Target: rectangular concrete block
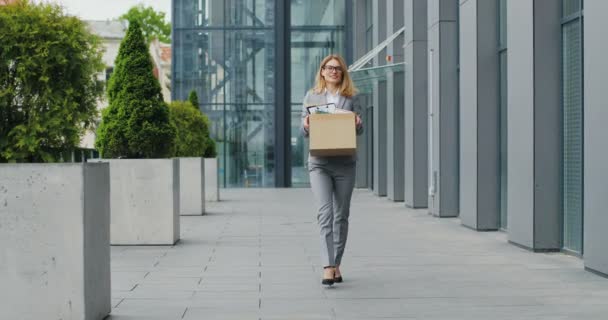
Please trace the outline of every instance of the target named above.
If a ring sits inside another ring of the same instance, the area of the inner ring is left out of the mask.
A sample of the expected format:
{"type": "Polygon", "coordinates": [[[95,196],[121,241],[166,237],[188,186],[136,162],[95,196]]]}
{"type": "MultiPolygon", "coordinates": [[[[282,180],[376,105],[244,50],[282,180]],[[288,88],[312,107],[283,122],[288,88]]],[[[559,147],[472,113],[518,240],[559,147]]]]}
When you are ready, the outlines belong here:
{"type": "Polygon", "coordinates": [[[107,160],[110,164],[111,190],[111,245],[173,245],[179,240],[180,234],[179,216],[180,212],[180,198],[179,159],[113,159],[107,160]]]}
{"type": "Polygon", "coordinates": [[[202,215],[205,213],[205,209],[204,170],[204,159],[199,157],[200,158],[178,158],[179,162],[180,174],[180,215],[202,215]]]}
{"type": "Polygon", "coordinates": [[[88,164],[0,164],[0,318],[29,320],[50,319],[101,320],[111,312],[110,249],[109,243],[110,199],[109,165],[102,163],[88,164]]]}
{"type": "Polygon", "coordinates": [[[219,184],[218,157],[214,158],[204,158],[204,167],[205,175],[204,173],[205,183],[205,197],[206,201],[220,201],[220,195],[219,184]]]}

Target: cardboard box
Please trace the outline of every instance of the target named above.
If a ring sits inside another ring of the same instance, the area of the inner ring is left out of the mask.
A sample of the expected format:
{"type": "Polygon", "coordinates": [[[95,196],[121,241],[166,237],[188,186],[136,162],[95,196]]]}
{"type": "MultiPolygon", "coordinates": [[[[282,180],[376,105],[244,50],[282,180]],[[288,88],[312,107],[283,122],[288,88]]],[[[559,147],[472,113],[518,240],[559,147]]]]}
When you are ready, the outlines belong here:
{"type": "Polygon", "coordinates": [[[313,156],[346,156],[356,154],[356,138],[355,117],[355,113],[338,113],[334,114],[311,114],[309,119],[310,123],[309,136],[310,140],[309,147],[310,154],[313,156]]]}

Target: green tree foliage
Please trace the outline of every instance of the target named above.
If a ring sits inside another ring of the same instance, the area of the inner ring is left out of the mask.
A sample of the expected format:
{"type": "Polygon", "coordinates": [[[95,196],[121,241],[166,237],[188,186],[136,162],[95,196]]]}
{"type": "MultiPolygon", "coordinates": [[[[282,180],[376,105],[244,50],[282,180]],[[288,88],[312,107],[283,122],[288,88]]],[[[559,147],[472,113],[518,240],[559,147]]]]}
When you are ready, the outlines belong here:
{"type": "Polygon", "coordinates": [[[197,94],[195,90],[192,90],[189,95],[188,100],[196,110],[199,110],[199,102],[197,94]]]}
{"type": "Polygon", "coordinates": [[[96,145],[104,158],[162,158],[171,157],[176,128],[170,122],[168,107],[163,101],[159,83],[152,73],[152,62],[140,28],[138,22],[132,22],[120,46],[119,52],[115,62],[115,69],[109,82],[107,93],[109,100],[109,107],[104,110],[102,120],[98,130],[96,145]]]}
{"type": "Polygon", "coordinates": [[[127,20],[130,22],[136,22],[140,25],[147,43],[150,43],[154,38],[158,38],[161,42],[170,43],[171,39],[170,37],[171,33],[171,24],[165,21],[165,12],[157,12],[150,6],[147,7],[142,4],[133,7],[126,13],[120,16],[120,19],[127,20]]]}
{"type": "Polygon", "coordinates": [[[85,24],[79,19],[66,15],[59,6],[47,4],[34,4],[27,1],[19,1],[15,4],[0,6],[0,162],[26,162],[55,161],[50,150],[74,148],[78,145],[82,134],[91,126],[97,115],[97,99],[103,94],[103,85],[94,75],[103,70],[102,55],[99,39],[87,31],[85,24]]]}
{"type": "Polygon", "coordinates": [[[202,157],[205,153],[209,132],[208,126],[202,114],[192,106],[190,102],[178,101],[173,101],[169,106],[170,110],[171,120],[177,129],[177,133],[175,141],[175,151],[174,156],[179,157],[202,157]]]}
{"type": "Polygon", "coordinates": [[[206,145],[205,152],[203,155],[204,158],[213,158],[217,156],[216,148],[216,144],[214,140],[210,137],[209,132],[211,128],[211,124],[209,119],[206,114],[202,114],[204,122],[205,122],[207,128],[209,128],[208,133],[206,137],[206,145]]]}

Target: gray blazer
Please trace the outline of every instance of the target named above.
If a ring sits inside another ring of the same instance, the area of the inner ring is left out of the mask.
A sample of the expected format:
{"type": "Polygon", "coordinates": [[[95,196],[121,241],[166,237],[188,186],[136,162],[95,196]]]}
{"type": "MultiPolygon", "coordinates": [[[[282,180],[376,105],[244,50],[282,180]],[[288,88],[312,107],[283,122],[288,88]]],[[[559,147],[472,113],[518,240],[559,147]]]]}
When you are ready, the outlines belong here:
{"type": "MultiPolygon", "coordinates": [[[[304,97],[301,116],[301,132],[305,138],[309,138],[309,132],[303,128],[304,119],[308,114],[306,107],[313,105],[318,105],[327,103],[327,98],[326,93],[318,94],[311,90],[304,97]]],[[[323,165],[328,164],[354,164],[356,161],[356,155],[350,156],[321,157],[317,157],[309,155],[308,162],[311,164],[323,165]]],[[[356,96],[349,98],[340,95],[338,105],[335,107],[355,112],[360,112],[361,107],[356,96]]],[[[364,130],[363,125],[356,130],[356,135],[361,135],[364,130]]]]}

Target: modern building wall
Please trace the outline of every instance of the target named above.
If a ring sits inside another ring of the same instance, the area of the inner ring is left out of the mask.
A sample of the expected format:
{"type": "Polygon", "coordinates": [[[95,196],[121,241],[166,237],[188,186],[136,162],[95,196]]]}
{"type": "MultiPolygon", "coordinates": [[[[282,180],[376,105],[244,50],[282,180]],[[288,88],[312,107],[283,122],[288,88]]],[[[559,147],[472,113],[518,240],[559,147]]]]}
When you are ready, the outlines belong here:
{"type": "Polygon", "coordinates": [[[460,26],[459,30],[460,48],[460,160],[460,217],[463,225],[479,230],[498,230],[500,221],[499,172],[499,114],[498,77],[499,69],[497,49],[498,37],[497,5],[499,0],[460,0],[460,26]]]}
{"type": "MultiPolygon", "coordinates": [[[[364,134],[357,137],[357,155],[356,188],[365,188],[370,187],[371,183],[368,178],[368,168],[369,166],[368,155],[374,151],[370,149],[371,144],[367,143],[368,131],[372,128],[372,124],[365,111],[368,106],[369,95],[365,93],[360,93],[357,98],[360,109],[359,111],[364,123],[364,134]]],[[[367,26],[366,15],[366,0],[352,0],[351,12],[346,14],[352,14],[352,41],[353,59],[350,63],[357,60],[367,53],[367,43],[366,30],[367,26]]]]}
{"type": "Polygon", "coordinates": [[[607,150],[608,132],[606,125],[608,121],[608,109],[606,105],[606,76],[608,72],[608,65],[605,55],[608,49],[608,44],[606,40],[606,30],[608,30],[608,22],[605,18],[605,14],[608,10],[608,1],[600,0],[585,0],[585,14],[583,22],[585,31],[584,48],[584,99],[585,103],[584,134],[584,188],[585,192],[584,203],[584,256],[585,268],[608,275],[608,220],[608,199],[607,195],[608,167],[608,148],[607,150]]]}
{"type": "Polygon", "coordinates": [[[427,0],[404,0],[405,39],[404,50],[405,64],[405,88],[404,93],[405,97],[404,124],[404,198],[406,206],[414,208],[426,208],[428,200],[428,109],[427,105],[428,99],[428,92],[427,87],[428,83],[427,70],[428,57],[427,50],[428,46],[427,37],[428,26],[427,21],[427,0]]]}
{"type": "Polygon", "coordinates": [[[246,0],[232,1],[208,1],[172,0],[172,100],[185,100],[192,89],[197,91],[201,108],[211,120],[210,135],[216,140],[220,167],[220,182],[223,187],[309,187],[307,164],[308,141],[300,134],[302,102],[307,91],[313,87],[315,75],[323,58],[330,54],[340,54],[349,60],[353,42],[345,40],[352,30],[347,28],[347,11],[353,0],[311,1],[246,0]]]}
{"type": "MultiPolygon", "coordinates": [[[[387,85],[386,80],[378,80],[374,82],[372,94],[373,98],[373,193],[379,196],[387,196],[387,168],[386,164],[387,152],[387,120],[386,116],[387,106],[387,93],[386,89],[387,85]]],[[[372,42],[374,47],[386,39],[387,36],[385,18],[386,19],[387,0],[379,0],[372,3],[374,29],[372,42]]],[[[373,59],[373,66],[381,66],[385,64],[386,50],[384,50],[373,59]]]]}
{"type": "Polygon", "coordinates": [[[429,210],[431,214],[440,217],[453,217],[458,216],[459,209],[458,182],[459,177],[458,166],[458,75],[457,67],[458,59],[458,1],[428,0],[428,13],[429,87],[429,98],[428,105],[430,110],[429,161],[430,170],[429,175],[430,190],[429,195],[429,210]]]}
{"type": "MultiPolygon", "coordinates": [[[[386,114],[387,124],[387,155],[386,159],[387,173],[387,199],[395,201],[404,201],[404,154],[404,104],[405,100],[403,87],[404,87],[404,71],[389,71],[387,74],[387,102],[386,106],[387,110],[386,114]]],[[[386,19],[387,37],[393,34],[404,26],[404,4],[402,0],[387,0],[386,19]]],[[[402,63],[404,60],[404,52],[403,50],[404,40],[403,36],[399,36],[387,46],[387,56],[391,59],[386,63],[402,63]]]]}
{"type": "Polygon", "coordinates": [[[534,250],[559,250],[561,246],[561,237],[562,227],[560,183],[561,167],[561,87],[560,79],[561,53],[561,1],[537,1],[507,1],[508,56],[508,193],[509,241],[526,248],[534,250]]]}

